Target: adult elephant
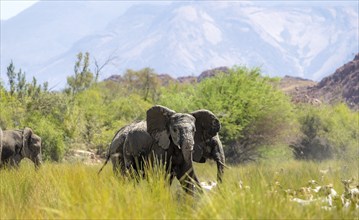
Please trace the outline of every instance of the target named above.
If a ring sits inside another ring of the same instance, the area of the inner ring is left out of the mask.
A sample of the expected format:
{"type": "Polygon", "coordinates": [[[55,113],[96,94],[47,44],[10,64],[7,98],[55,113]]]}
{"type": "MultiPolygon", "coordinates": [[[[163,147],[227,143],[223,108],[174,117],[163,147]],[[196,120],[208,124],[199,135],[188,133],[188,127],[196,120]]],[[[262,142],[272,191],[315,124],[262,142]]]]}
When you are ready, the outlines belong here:
{"type": "Polygon", "coordinates": [[[0,153],[1,157],[1,166],[7,166],[18,167],[19,163],[23,158],[27,158],[33,161],[35,165],[35,168],[39,168],[42,162],[41,155],[41,138],[33,132],[31,128],[26,127],[24,130],[6,130],[2,131],[2,134],[0,138],[2,148],[0,153]]]}
{"type": "Polygon", "coordinates": [[[196,111],[190,114],[177,113],[172,110],[162,106],[157,105],[148,110],[146,120],[126,126],[118,131],[109,147],[108,156],[104,167],[111,157],[115,171],[119,166],[124,170],[130,166],[137,168],[138,163],[142,158],[146,158],[154,156],[166,164],[166,169],[171,163],[171,170],[167,170],[182,182],[186,182],[185,176],[189,177],[197,182],[199,181],[193,171],[192,161],[203,163],[208,159],[214,159],[217,163],[218,172],[217,177],[221,182],[225,160],[222,145],[217,134],[220,128],[219,120],[209,110],[202,110],[196,111]],[[113,158],[119,158],[114,160],[113,158]]]}

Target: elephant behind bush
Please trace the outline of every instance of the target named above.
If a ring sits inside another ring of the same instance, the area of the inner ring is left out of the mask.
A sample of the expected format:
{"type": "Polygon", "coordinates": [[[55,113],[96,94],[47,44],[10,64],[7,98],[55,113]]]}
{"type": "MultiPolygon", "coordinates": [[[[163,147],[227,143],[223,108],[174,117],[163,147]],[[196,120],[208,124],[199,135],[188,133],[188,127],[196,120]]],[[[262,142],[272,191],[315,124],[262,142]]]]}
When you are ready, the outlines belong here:
{"type": "Polygon", "coordinates": [[[33,161],[37,169],[42,163],[41,152],[41,138],[33,132],[31,128],[26,127],[24,130],[8,130],[0,131],[0,143],[1,167],[8,166],[14,167],[18,167],[19,163],[23,158],[27,158],[33,161]]]}

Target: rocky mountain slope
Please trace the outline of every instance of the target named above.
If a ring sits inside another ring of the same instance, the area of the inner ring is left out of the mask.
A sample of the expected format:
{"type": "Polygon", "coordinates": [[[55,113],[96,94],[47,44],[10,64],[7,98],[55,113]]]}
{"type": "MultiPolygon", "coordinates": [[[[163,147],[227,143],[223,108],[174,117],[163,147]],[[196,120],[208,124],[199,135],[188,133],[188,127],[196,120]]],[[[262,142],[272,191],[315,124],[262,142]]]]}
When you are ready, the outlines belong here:
{"type": "Polygon", "coordinates": [[[116,59],[102,71],[102,78],[106,78],[114,74],[122,74],[127,68],[136,69],[150,67],[159,73],[170,73],[172,77],[176,77],[192,75],[196,76],[204,70],[220,66],[246,65],[250,67],[260,66],[265,74],[272,76],[280,76],[289,75],[318,80],[329,74],[331,70],[349,60],[352,53],[358,53],[358,10],[355,3],[336,3],[286,2],[237,2],[225,1],[215,2],[201,1],[156,3],[138,2],[130,7],[125,8],[115,1],[103,3],[88,1],[82,1],[70,4],[57,1],[40,1],[18,17],[2,22],[1,41],[1,71],[5,72],[6,67],[12,58],[16,66],[26,71],[29,77],[34,76],[41,82],[49,81],[51,86],[58,84],[60,89],[66,82],[66,77],[72,73],[77,53],[87,51],[102,64],[110,56],[116,59]],[[39,6],[43,5],[43,10],[39,6]]]}
{"type": "Polygon", "coordinates": [[[347,63],[340,67],[332,74],[326,77],[319,82],[316,86],[309,88],[308,93],[312,96],[329,103],[335,103],[341,100],[347,103],[351,108],[355,109],[359,109],[359,52],[353,60],[347,63]]]}
{"type": "Polygon", "coordinates": [[[343,101],[351,108],[355,110],[359,110],[359,52],[353,60],[340,67],[332,74],[322,79],[319,83],[309,80],[296,77],[286,76],[281,79],[280,86],[281,89],[292,97],[293,102],[298,103],[306,103],[319,104],[323,102],[325,103],[334,104],[343,101]]]}

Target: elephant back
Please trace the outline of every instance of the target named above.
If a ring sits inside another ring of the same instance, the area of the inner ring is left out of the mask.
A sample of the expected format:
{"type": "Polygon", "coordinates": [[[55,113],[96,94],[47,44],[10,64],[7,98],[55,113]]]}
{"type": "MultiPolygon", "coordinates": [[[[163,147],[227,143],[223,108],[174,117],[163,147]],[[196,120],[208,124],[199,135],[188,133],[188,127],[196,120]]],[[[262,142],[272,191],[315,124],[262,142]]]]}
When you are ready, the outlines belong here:
{"type": "Polygon", "coordinates": [[[144,156],[149,154],[154,140],[153,139],[147,131],[145,122],[141,122],[134,126],[133,129],[128,132],[125,142],[125,151],[126,155],[137,156],[144,156]]]}

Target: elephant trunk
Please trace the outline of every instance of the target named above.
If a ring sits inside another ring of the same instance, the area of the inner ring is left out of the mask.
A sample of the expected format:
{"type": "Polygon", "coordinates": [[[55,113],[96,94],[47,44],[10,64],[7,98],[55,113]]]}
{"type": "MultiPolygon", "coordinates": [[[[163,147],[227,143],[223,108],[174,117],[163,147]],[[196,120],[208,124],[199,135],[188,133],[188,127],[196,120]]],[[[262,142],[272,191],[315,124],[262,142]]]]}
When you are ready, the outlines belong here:
{"type": "Polygon", "coordinates": [[[193,193],[196,185],[199,186],[199,182],[197,177],[194,171],[193,164],[193,160],[192,155],[194,143],[193,139],[187,139],[181,143],[181,149],[184,160],[178,176],[178,178],[180,181],[186,192],[193,193]]]}
{"type": "Polygon", "coordinates": [[[215,160],[217,164],[217,181],[221,183],[222,182],[222,178],[224,173],[225,161],[225,159],[224,154],[222,149],[222,152],[218,152],[216,156],[215,160]]]}
{"type": "Polygon", "coordinates": [[[35,168],[38,169],[41,167],[42,163],[42,159],[41,154],[38,154],[34,159],[33,161],[35,165],[35,168]]]}
{"type": "Polygon", "coordinates": [[[222,178],[224,173],[224,167],[226,167],[225,162],[225,157],[222,144],[218,136],[218,135],[213,138],[211,143],[214,147],[214,151],[212,153],[213,157],[217,164],[217,180],[218,182],[222,182],[222,178]]]}

